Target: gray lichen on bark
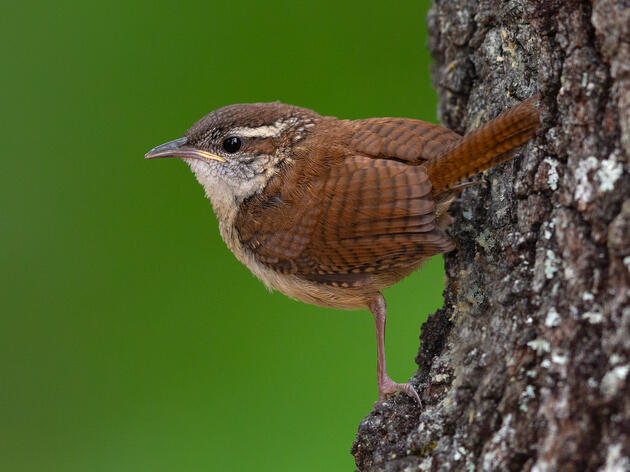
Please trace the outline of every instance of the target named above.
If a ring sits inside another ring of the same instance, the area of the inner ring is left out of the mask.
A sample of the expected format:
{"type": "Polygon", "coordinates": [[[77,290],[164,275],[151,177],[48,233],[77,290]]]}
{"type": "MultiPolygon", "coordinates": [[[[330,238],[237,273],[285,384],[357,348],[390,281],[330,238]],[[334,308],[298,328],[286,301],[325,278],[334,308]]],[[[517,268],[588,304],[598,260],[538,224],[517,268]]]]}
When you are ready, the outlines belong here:
{"type": "Polygon", "coordinates": [[[423,326],[417,362],[419,367],[412,380],[425,403],[421,409],[401,394],[376,407],[361,423],[352,451],[360,471],[468,470],[601,471],[630,471],[630,2],[621,0],[568,1],[556,0],[436,0],[428,16],[434,82],[440,95],[439,120],[459,132],[470,130],[537,91],[543,96],[542,129],[537,138],[517,152],[514,159],[478,177],[485,184],[467,188],[451,212],[456,219],[450,230],[458,249],[445,257],[447,277],[444,306],[423,326]]]}

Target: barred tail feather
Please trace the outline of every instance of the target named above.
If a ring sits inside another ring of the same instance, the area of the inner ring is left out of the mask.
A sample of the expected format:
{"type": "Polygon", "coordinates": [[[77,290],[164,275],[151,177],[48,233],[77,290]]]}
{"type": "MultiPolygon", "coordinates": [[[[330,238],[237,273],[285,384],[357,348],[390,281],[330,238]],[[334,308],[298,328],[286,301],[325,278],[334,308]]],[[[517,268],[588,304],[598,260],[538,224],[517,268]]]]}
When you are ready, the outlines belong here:
{"type": "Polygon", "coordinates": [[[540,98],[539,94],[535,95],[506,111],[494,119],[465,135],[461,141],[453,148],[434,160],[428,163],[427,170],[432,186],[432,194],[437,195],[453,187],[469,177],[496,165],[510,158],[512,154],[509,151],[525,143],[534,136],[539,126],[539,112],[536,106],[540,98]]]}

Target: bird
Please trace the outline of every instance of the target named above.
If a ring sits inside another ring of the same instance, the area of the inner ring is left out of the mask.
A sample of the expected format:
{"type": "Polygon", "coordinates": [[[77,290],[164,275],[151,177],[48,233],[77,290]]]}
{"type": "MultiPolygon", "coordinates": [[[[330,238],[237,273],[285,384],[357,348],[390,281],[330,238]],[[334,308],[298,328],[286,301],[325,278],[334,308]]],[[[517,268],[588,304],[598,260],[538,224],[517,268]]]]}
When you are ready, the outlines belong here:
{"type": "Polygon", "coordinates": [[[418,393],[410,382],[400,383],[391,380],[386,369],[385,340],[386,305],[382,291],[415,271],[431,256],[455,250],[455,243],[445,230],[453,220],[447,210],[467,184],[466,179],[511,158],[513,149],[529,141],[539,128],[539,94],[525,100],[463,136],[441,125],[409,118],[374,118],[350,120],[321,115],[309,109],[277,102],[228,105],[211,112],[198,121],[181,137],[151,149],[144,158],[179,158],[187,164],[203,187],[216,215],[221,236],[236,258],[271,290],[277,290],[294,299],[319,306],[350,310],[367,309],[372,313],[376,327],[378,403],[401,391],[422,405],[418,393]]]}

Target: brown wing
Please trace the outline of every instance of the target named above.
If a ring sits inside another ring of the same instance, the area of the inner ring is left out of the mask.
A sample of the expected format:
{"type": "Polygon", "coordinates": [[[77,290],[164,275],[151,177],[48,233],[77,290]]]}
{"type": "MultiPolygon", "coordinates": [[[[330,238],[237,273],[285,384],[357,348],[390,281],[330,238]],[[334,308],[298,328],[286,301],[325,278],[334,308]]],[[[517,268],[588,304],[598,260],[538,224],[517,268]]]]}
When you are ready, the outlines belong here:
{"type": "Polygon", "coordinates": [[[461,141],[462,137],[446,127],[418,120],[399,118],[371,118],[373,119],[357,120],[352,122],[355,128],[351,143],[352,147],[357,151],[370,156],[384,158],[395,158],[416,164],[436,159],[461,141]]]}
{"type": "Polygon", "coordinates": [[[361,155],[355,155],[320,169],[315,178],[309,178],[302,189],[292,192],[283,187],[278,180],[271,182],[265,192],[249,200],[241,207],[236,224],[242,241],[262,263],[280,272],[296,274],[322,283],[355,285],[363,283],[374,274],[385,272],[398,267],[409,267],[425,257],[452,249],[452,242],[436,225],[434,219],[435,204],[431,196],[431,187],[424,167],[412,166],[392,159],[377,159],[361,155]]]}

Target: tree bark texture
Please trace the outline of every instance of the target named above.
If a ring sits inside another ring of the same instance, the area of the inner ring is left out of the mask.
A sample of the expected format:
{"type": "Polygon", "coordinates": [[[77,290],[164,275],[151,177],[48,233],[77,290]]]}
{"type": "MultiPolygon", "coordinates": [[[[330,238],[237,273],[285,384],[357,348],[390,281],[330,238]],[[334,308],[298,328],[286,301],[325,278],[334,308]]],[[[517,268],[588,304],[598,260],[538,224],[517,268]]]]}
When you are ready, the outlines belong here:
{"type": "Polygon", "coordinates": [[[410,398],[400,394],[377,406],[361,422],[352,451],[359,471],[486,471],[630,471],[630,0],[435,0],[428,17],[429,46],[435,62],[432,73],[440,98],[439,113],[442,123],[463,134],[538,91],[542,97],[542,128],[537,137],[517,152],[514,159],[476,178],[484,183],[467,188],[452,209],[455,221],[450,230],[458,249],[445,256],[447,277],[444,308],[432,315],[422,329],[420,349],[416,359],[419,368],[412,380],[424,403],[419,409],[410,398]]]}

